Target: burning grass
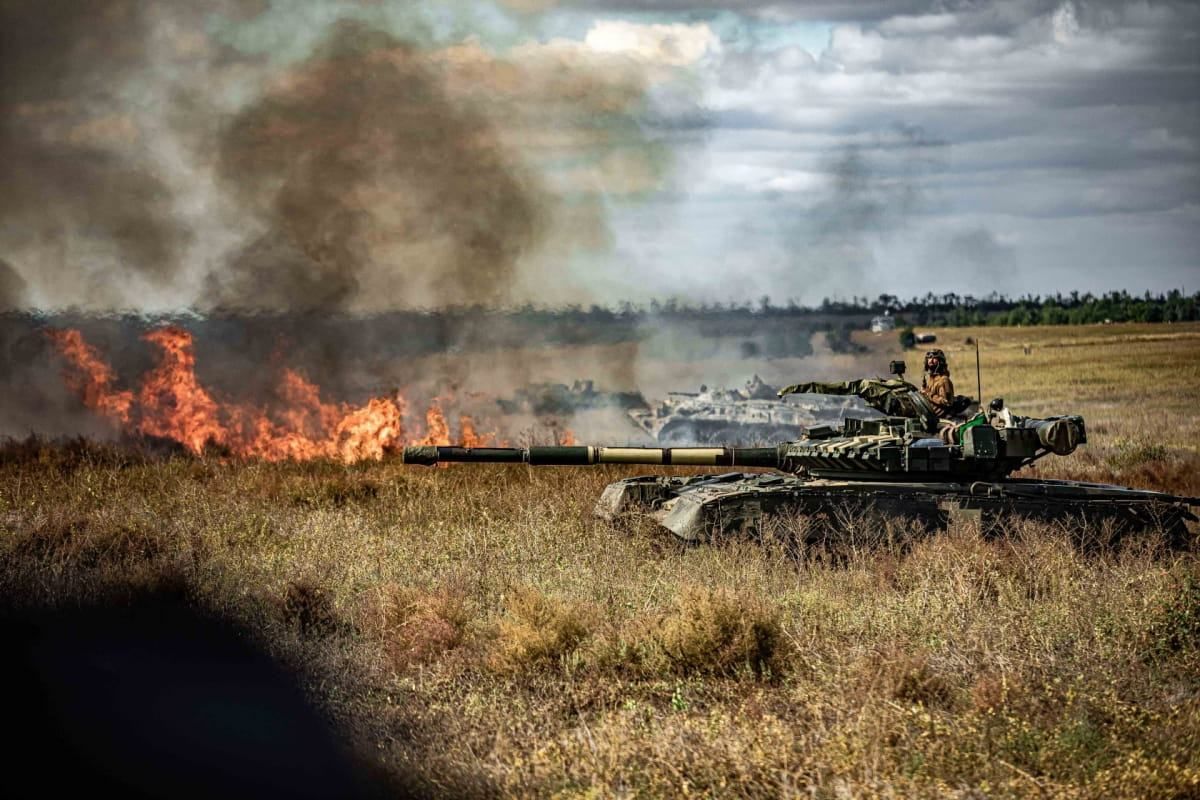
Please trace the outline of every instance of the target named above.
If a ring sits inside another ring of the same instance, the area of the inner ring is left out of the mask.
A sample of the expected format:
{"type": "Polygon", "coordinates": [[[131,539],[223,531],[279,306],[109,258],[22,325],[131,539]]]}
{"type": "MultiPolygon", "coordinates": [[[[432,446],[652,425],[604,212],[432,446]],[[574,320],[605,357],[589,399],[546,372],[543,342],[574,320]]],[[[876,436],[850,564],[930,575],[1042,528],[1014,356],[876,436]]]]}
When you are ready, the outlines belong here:
{"type": "Polygon", "coordinates": [[[51,330],[46,333],[65,363],[64,380],[83,405],[108,422],[119,435],[171,442],[194,454],[206,453],[270,461],[328,459],[351,463],[380,457],[403,444],[448,444],[452,441],[470,446],[495,444],[495,434],[480,434],[472,417],[460,415],[453,435],[439,398],[433,400],[424,415],[419,435],[404,427],[409,405],[402,394],[371,398],[360,406],[322,401],[320,388],[290,368],[280,368],[273,396],[256,402],[216,398],[197,378],[192,334],[181,327],[169,326],[148,331],[141,337],[158,350],[158,364],[141,378],[137,390],[118,388],[116,373],[76,329],[51,330]]]}
{"type": "MultiPolygon", "coordinates": [[[[432,796],[841,796],[1188,797],[1200,792],[1200,559],[1150,532],[1115,547],[1080,549],[1076,531],[1019,521],[991,540],[964,524],[936,537],[878,519],[845,541],[797,553],[780,537],[694,548],[678,546],[641,522],[614,526],[591,517],[591,505],[607,481],[637,473],[629,469],[411,468],[390,461],[269,463],[73,442],[60,447],[29,439],[0,449],[0,589],[15,602],[64,604],[83,599],[118,599],[155,584],[178,586],[193,603],[236,619],[306,677],[310,692],[338,722],[363,761],[432,796]]],[[[1079,454],[1042,470],[1197,495],[1193,450],[1179,437],[1125,459],[1123,441],[1154,444],[1159,429],[1189,431],[1197,421],[1178,410],[1139,406],[1133,414],[1103,416],[1108,397],[1129,397],[1148,372],[1130,367],[1106,393],[1051,409],[1101,415],[1107,429],[1079,454]]],[[[1184,390],[1200,357],[1188,340],[1169,340],[1180,373],[1164,373],[1150,403],[1184,390]]],[[[1029,398],[1047,379],[1034,367],[1012,371],[1011,395],[1029,398]]],[[[1121,347],[1108,344],[1109,359],[1124,363],[1121,347]]]]}

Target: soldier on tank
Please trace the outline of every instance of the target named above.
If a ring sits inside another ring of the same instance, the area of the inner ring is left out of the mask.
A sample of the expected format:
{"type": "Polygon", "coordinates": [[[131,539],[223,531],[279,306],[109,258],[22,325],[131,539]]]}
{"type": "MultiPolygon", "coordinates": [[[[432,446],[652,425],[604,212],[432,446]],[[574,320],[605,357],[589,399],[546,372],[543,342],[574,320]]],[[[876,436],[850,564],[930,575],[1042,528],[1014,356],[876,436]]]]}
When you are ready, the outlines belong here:
{"type": "Polygon", "coordinates": [[[922,380],[921,393],[930,403],[938,417],[944,417],[948,415],[955,401],[954,387],[950,377],[947,361],[944,352],[938,348],[927,352],[924,359],[925,373],[922,380]]]}

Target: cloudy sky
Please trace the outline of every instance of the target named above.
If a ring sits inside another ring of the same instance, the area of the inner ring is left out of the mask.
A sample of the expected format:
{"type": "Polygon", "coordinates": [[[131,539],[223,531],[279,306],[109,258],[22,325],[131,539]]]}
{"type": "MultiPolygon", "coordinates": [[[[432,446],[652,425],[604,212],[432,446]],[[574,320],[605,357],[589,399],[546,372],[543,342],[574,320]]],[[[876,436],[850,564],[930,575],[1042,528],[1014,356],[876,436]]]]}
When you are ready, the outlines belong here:
{"type": "Polygon", "coordinates": [[[158,4],[105,0],[84,14],[46,11],[49,4],[13,1],[0,43],[9,88],[0,91],[0,180],[25,190],[0,203],[0,297],[8,305],[161,308],[255,305],[371,309],[463,302],[602,302],[675,296],[697,302],[770,298],[815,303],[828,296],[894,294],[1200,289],[1200,3],[1085,0],[786,2],[519,0],[432,3],[234,0],[158,4]],[[35,31],[65,54],[47,63],[44,48],[12,47],[12,30],[35,31]]]}

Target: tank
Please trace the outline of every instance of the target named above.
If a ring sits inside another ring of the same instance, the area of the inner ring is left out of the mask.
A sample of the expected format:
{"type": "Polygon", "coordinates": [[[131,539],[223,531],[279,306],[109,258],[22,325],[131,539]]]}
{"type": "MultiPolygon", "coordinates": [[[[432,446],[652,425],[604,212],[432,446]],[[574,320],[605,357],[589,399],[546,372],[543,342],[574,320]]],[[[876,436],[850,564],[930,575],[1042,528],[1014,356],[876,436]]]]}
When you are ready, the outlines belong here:
{"type": "Polygon", "coordinates": [[[669,392],[667,399],[652,407],[630,408],[627,413],[636,426],[661,444],[713,444],[736,445],[777,443],[798,438],[811,426],[838,420],[854,403],[846,399],[819,395],[781,402],[776,388],[764,382],[756,375],[740,389],[709,388],[701,385],[699,392],[669,392]]]}
{"type": "Polygon", "coordinates": [[[908,518],[937,529],[957,518],[976,520],[988,530],[1012,516],[1049,520],[1078,520],[1113,537],[1139,529],[1162,527],[1175,545],[1183,545],[1200,499],[1106,484],[1011,477],[1015,472],[1046,457],[1066,456],[1088,440],[1084,419],[1076,414],[1037,419],[1014,414],[998,397],[983,411],[956,419],[939,419],[915,386],[896,378],[792,385],[779,392],[860,398],[877,413],[873,416],[846,416],[839,424],[810,426],[796,439],[771,446],[670,448],[582,446],[512,448],[406,447],[401,456],[406,463],[431,465],[452,462],[522,463],[532,465],[634,464],[758,469],[683,476],[658,475],[627,478],[608,485],[597,502],[596,514],[609,520],[632,514],[647,515],[680,540],[697,543],[734,535],[754,535],[774,518],[811,540],[834,533],[860,513],[881,513],[908,518]]]}

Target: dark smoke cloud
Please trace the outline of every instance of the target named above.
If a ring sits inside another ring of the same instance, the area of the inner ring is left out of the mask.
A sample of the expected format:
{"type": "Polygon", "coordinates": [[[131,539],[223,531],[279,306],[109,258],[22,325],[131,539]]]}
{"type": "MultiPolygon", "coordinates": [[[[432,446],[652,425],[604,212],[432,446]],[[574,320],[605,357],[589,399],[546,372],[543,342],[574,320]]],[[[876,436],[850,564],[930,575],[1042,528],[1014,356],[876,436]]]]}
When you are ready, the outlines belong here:
{"type": "MultiPolygon", "coordinates": [[[[126,270],[158,284],[170,281],[178,253],[189,234],[170,214],[170,193],[156,176],[128,155],[141,133],[130,119],[122,115],[116,94],[123,81],[145,65],[145,4],[131,0],[102,0],[86,3],[50,3],[39,0],[3,0],[0,4],[0,208],[0,252],[16,248],[52,253],[54,262],[35,266],[77,286],[95,248],[113,250],[126,270]]],[[[101,293],[113,276],[92,275],[94,286],[101,293]]]]}
{"type": "MultiPolygon", "coordinates": [[[[38,304],[58,311],[54,325],[82,328],[128,387],[151,365],[155,352],[138,337],[147,320],[107,324],[103,313],[123,308],[141,311],[192,304],[212,313],[197,340],[200,379],[221,395],[268,401],[278,365],[294,365],[334,397],[356,400],[418,379],[389,345],[398,339],[381,319],[350,325],[357,312],[521,302],[567,286],[574,254],[606,251],[613,244],[606,217],[610,198],[637,200],[661,189],[671,168],[671,148],[654,130],[649,92],[675,79],[632,60],[595,54],[581,45],[528,43],[497,54],[479,41],[438,39],[417,25],[335,22],[309,57],[258,49],[253,24],[281,11],[258,0],[106,0],[84,4],[0,0],[0,309],[38,304]],[[280,314],[244,315],[263,308],[280,314]]],[[[0,404],[0,433],[99,433],[60,378],[60,366],[33,317],[0,324],[0,381],[24,387],[0,404]]],[[[456,350],[496,333],[468,316],[448,324],[433,316],[405,329],[421,350],[456,350]]],[[[488,388],[501,392],[529,377],[526,352],[489,359],[508,379],[488,388]]],[[[450,365],[419,376],[441,386],[461,376],[450,365]]],[[[582,289],[570,301],[591,300],[582,289]]]]}
{"type": "Polygon", "coordinates": [[[220,144],[220,175],[224,186],[258,214],[268,230],[235,255],[226,269],[211,276],[209,297],[219,305],[336,309],[348,306],[359,292],[364,271],[391,249],[408,262],[389,265],[396,273],[415,279],[408,290],[449,302],[494,302],[503,298],[512,281],[518,258],[538,241],[544,201],[533,180],[502,147],[488,118],[448,98],[435,68],[417,48],[354,23],[340,23],[318,53],[232,121],[220,144]]]}
{"type": "Polygon", "coordinates": [[[26,282],[12,265],[0,257],[0,311],[20,308],[23,304],[26,288],[26,282]]]}
{"type": "Polygon", "coordinates": [[[0,0],[0,255],[12,268],[0,299],[49,307],[259,309],[299,312],[354,311],[544,300],[586,302],[588,295],[548,295],[542,269],[562,270],[574,254],[610,248],[607,197],[644,197],[662,187],[670,166],[669,147],[649,131],[648,67],[594,55],[585,48],[528,43],[497,55],[476,40],[439,38],[418,21],[437,4],[413,6],[413,21],[369,13],[369,4],[327,7],[373,22],[333,22],[313,54],[299,64],[255,48],[255,25],[281,10],[260,0],[206,0],[202,3],[107,0],[86,4],[0,0]]]}
{"type": "Polygon", "coordinates": [[[992,232],[985,228],[980,227],[970,230],[959,232],[951,236],[947,244],[947,251],[954,261],[971,268],[990,271],[1011,269],[1016,263],[1015,249],[1000,242],[992,232]]]}

